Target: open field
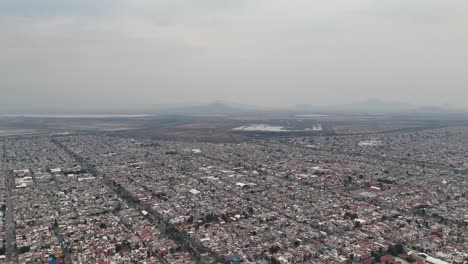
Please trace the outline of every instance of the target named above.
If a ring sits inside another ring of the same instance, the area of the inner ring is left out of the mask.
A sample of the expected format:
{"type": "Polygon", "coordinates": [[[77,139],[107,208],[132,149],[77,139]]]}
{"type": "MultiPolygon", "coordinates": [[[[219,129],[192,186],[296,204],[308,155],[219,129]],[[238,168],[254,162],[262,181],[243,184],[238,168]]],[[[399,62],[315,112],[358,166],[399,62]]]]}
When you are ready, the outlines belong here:
{"type": "Polygon", "coordinates": [[[61,117],[4,117],[0,119],[0,136],[16,136],[21,135],[75,133],[98,133],[131,137],[148,137],[167,140],[201,141],[210,142],[239,142],[266,137],[288,137],[301,136],[375,134],[414,131],[460,125],[464,126],[468,125],[467,119],[463,117],[437,117],[403,116],[335,115],[260,115],[216,116],[118,116],[114,117],[104,116],[89,116],[85,117],[77,116],[61,117]]]}
{"type": "Polygon", "coordinates": [[[9,136],[13,136],[28,135],[32,135],[40,133],[40,131],[32,129],[24,129],[6,128],[1,128],[0,126],[0,137],[9,136]]]}

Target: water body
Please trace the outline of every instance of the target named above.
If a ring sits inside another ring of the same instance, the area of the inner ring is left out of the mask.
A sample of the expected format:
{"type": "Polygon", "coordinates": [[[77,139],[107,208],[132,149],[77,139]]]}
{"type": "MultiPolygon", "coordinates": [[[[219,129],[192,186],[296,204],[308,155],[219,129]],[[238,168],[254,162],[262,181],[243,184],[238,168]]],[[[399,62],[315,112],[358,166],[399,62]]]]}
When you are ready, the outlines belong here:
{"type": "Polygon", "coordinates": [[[133,115],[129,115],[121,114],[123,115],[115,114],[104,115],[98,114],[0,114],[0,117],[15,117],[36,118],[91,118],[89,119],[98,118],[130,118],[151,117],[155,115],[137,114],[133,115]]]}

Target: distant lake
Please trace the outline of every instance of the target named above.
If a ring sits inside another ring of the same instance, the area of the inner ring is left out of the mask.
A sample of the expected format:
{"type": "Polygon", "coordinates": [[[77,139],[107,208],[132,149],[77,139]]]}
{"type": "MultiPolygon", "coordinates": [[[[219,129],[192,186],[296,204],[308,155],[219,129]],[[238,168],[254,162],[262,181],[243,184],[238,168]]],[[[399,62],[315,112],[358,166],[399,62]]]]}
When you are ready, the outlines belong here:
{"type": "Polygon", "coordinates": [[[95,114],[0,114],[0,117],[16,117],[37,118],[92,118],[131,118],[148,117],[152,117],[153,115],[140,114],[130,115],[111,114],[107,115],[95,114]]]}

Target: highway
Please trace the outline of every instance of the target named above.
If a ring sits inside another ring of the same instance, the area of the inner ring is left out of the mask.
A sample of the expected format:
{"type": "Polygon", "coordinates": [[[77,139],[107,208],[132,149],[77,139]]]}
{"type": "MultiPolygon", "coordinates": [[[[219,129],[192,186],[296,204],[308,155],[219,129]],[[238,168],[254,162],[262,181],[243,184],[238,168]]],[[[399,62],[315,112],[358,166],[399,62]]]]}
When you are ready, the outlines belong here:
{"type": "Polygon", "coordinates": [[[14,179],[13,174],[9,172],[7,161],[7,151],[6,138],[3,142],[3,174],[5,178],[6,196],[5,226],[6,253],[7,262],[13,262],[17,263],[17,256],[15,253],[14,245],[16,241],[15,228],[14,218],[13,211],[13,202],[11,196],[11,189],[15,187],[14,179]]]}
{"type": "Polygon", "coordinates": [[[58,226],[53,225],[53,230],[59,242],[62,249],[62,253],[64,257],[64,260],[65,264],[71,264],[73,263],[72,259],[71,254],[68,249],[68,247],[65,243],[60,233],[58,226]]]}
{"type": "Polygon", "coordinates": [[[115,184],[108,176],[99,172],[84,159],[60,143],[53,137],[51,137],[51,142],[53,143],[75,159],[82,167],[87,169],[91,173],[99,179],[124,200],[138,211],[146,210],[148,212],[147,219],[160,228],[161,232],[166,234],[170,238],[179,243],[183,248],[189,252],[197,263],[207,264],[224,263],[226,259],[226,257],[219,254],[204,246],[199,242],[190,237],[187,233],[182,231],[165,219],[162,215],[146,205],[142,203],[127,190],[124,188],[115,184]],[[169,230],[171,233],[165,232],[169,230]]]}
{"type": "MultiPolygon", "coordinates": [[[[71,264],[73,263],[70,251],[69,252],[68,247],[65,243],[61,234],[59,227],[55,223],[51,223],[53,228],[53,232],[59,242],[60,245],[62,250],[62,254],[64,258],[64,263],[67,264],[71,264]]],[[[60,189],[57,183],[56,177],[52,173],[53,177],[54,185],[50,186],[50,185],[47,187],[52,188],[48,191],[49,194],[47,200],[50,207],[53,207],[56,212],[60,212],[60,208],[58,205],[57,199],[55,195],[51,194],[50,190],[56,191],[60,189]]],[[[42,187],[37,181],[37,179],[33,170],[34,169],[30,169],[31,174],[34,184],[36,187],[44,192],[48,192],[43,185],[42,187]]]]}
{"type": "MultiPolygon", "coordinates": [[[[71,264],[73,263],[71,253],[68,249],[68,246],[65,242],[61,234],[59,227],[55,225],[55,223],[54,222],[53,229],[54,233],[58,240],[62,249],[62,253],[64,257],[64,260],[65,264],[71,264]]],[[[49,195],[48,199],[50,204],[52,199],[56,201],[52,203],[55,210],[55,211],[60,212],[60,207],[59,207],[55,196],[49,195]]],[[[56,190],[60,190],[55,174],[51,174],[53,175],[54,186],[56,190]]]]}

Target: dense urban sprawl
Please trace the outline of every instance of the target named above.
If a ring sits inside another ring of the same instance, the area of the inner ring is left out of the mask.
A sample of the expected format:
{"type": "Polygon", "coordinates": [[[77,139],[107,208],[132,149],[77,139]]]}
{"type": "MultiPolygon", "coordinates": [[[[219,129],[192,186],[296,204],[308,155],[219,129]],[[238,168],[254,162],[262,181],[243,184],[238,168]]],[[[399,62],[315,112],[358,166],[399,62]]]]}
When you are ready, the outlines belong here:
{"type": "Polygon", "coordinates": [[[1,221],[0,226],[0,263],[198,263],[465,263],[468,255],[468,128],[445,128],[415,132],[374,135],[297,137],[271,138],[240,143],[213,143],[168,141],[92,135],[74,135],[12,139],[5,140],[0,151],[3,173],[0,178],[1,221]]]}

